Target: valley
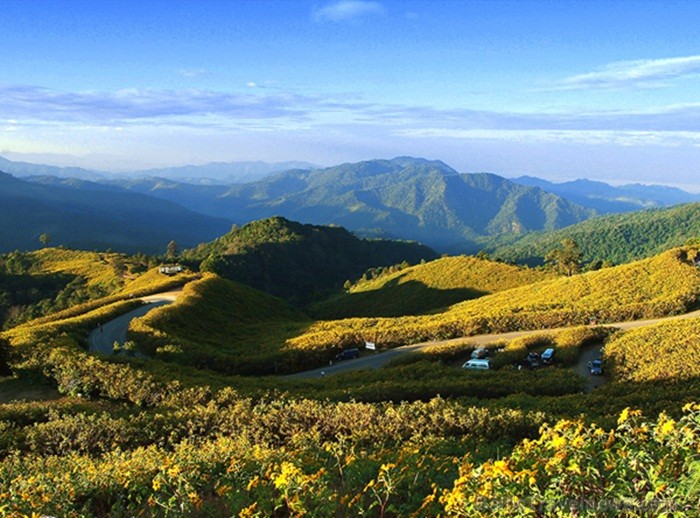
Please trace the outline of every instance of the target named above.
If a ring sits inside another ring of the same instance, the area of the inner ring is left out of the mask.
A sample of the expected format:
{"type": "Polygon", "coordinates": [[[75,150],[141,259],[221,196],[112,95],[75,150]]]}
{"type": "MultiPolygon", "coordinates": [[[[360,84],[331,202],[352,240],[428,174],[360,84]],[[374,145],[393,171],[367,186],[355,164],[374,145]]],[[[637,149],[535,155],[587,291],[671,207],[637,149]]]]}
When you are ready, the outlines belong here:
{"type": "MultiPolygon", "coordinates": [[[[690,510],[696,501],[691,462],[700,436],[699,304],[700,274],[694,204],[595,217],[550,231],[547,216],[523,200],[548,199],[535,191],[520,191],[490,175],[466,179],[440,163],[401,158],[332,169],[273,174],[262,180],[272,195],[282,182],[328,189],[317,176],[328,175],[342,199],[340,184],[378,188],[389,174],[407,178],[408,191],[397,182],[395,203],[419,205],[419,176],[503,191],[503,208],[479,215],[484,226],[460,229],[463,241],[501,243],[474,255],[442,254],[419,242],[361,237],[342,227],[275,216],[229,226],[189,247],[159,244],[160,254],[78,250],[64,245],[0,254],[0,391],[0,511],[15,515],[37,509],[57,515],[66,510],[77,515],[193,515],[303,513],[347,516],[371,510],[380,489],[396,515],[472,515],[492,500],[470,498],[493,490],[515,496],[505,507],[507,516],[529,512],[529,497],[555,507],[570,499],[574,482],[586,481],[581,498],[606,490],[641,507],[628,490],[638,484],[690,510]],[[461,368],[476,348],[486,348],[489,368],[478,371],[461,368]],[[642,457],[648,466],[666,465],[651,479],[628,467],[642,457]],[[527,359],[548,349],[555,350],[553,365],[528,364],[527,359]],[[526,232],[522,213],[539,217],[538,232],[526,232]],[[589,361],[603,359],[603,376],[591,375],[589,361]],[[346,350],[358,350],[359,358],[338,360],[346,350]]],[[[440,200],[438,213],[447,222],[462,209],[440,200]]],[[[75,183],[70,189],[100,189],[104,187],[75,183]]],[[[237,187],[261,193],[257,182],[237,187]]],[[[30,185],[56,185],[45,178],[30,185]]]]}

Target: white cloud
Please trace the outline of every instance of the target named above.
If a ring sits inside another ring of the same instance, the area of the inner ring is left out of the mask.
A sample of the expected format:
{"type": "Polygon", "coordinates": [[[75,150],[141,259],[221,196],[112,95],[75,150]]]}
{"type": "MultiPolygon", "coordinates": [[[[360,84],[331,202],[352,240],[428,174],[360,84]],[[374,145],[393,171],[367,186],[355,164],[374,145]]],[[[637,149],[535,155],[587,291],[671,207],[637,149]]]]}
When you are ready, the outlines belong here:
{"type": "Polygon", "coordinates": [[[668,147],[685,146],[700,147],[700,132],[674,131],[574,130],[538,129],[522,130],[494,129],[460,129],[424,128],[416,129],[398,130],[395,134],[403,137],[416,138],[427,138],[477,140],[495,140],[524,143],[566,143],[628,146],[663,146],[668,147]]]}
{"type": "Polygon", "coordinates": [[[314,21],[321,22],[327,21],[334,22],[353,20],[367,16],[376,15],[381,15],[386,12],[384,7],[379,3],[374,1],[360,0],[340,0],[326,5],[323,7],[314,11],[313,16],[314,21]]]}
{"type": "Polygon", "coordinates": [[[700,55],[693,56],[648,60],[636,60],[611,63],[599,70],[566,78],[558,85],[562,89],[604,89],[638,87],[649,88],[664,86],[669,79],[685,76],[700,74],[700,55]]]}
{"type": "Polygon", "coordinates": [[[178,72],[180,76],[188,78],[203,76],[208,74],[207,70],[202,68],[197,69],[180,69],[178,72]]]}

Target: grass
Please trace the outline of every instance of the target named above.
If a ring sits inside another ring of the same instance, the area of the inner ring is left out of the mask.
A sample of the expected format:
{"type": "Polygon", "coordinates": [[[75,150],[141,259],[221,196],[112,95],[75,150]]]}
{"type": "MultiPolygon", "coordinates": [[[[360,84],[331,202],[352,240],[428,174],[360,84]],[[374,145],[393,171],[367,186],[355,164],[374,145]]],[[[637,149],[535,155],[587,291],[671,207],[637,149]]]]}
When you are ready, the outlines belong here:
{"type": "Polygon", "coordinates": [[[59,399],[61,396],[55,388],[49,385],[41,383],[31,382],[28,380],[9,376],[7,377],[0,377],[0,404],[5,404],[14,401],[43,401],[59,399]]]}
{"type": "Polygon", "coordinates": [[[553,274],[540,270],[535,270],[468,256],[455,256],[442,258],[386,274],[358,283],[346,292],[311,306],[310,313],[321,319],[334,319],[365,316],[390,317],[421,314],[456,303],[551,278],[553,274]]]}
{"type": "Polygon", "coordinates": [[[395,318],[357,318],[314,323],[305,334],[289,340],[287,346],[304,350],[313,350],[355,346],[367,339],[385,348],[428,340],[452,338],[474,334],[532,329],[539,329],[586,324],[594,319],[600,323],[658,317],[682,313],[695,306],[700,294],[700,271],[687,258],[692,251],[680,248],[672,250],[653,258],[629,264],[574,276],[554,279],[515,288],[454,305],[442,313],[424,316],[410,316],[395,318]]]}

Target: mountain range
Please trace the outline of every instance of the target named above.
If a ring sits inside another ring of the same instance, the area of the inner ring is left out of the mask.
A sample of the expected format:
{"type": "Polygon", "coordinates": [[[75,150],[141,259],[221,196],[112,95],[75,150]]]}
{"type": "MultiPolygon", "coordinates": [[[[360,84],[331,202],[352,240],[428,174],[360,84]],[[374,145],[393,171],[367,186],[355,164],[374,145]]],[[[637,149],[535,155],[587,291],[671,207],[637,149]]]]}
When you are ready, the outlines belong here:
{"type": "Polygon", "coordinates": [[[271,174],[291,169],[312,169],[317,166],[306,162],[294,161],[271,163],[260,161],[232,162],[216,162],[200,165],[189,165],[178,167],[157,168],[117,173],[87,169],[79,167],[62,167],[13,161],[0,156],[0,170],[18,177],[47,176],[53,176],[61,178],[74,178],[93,181],[104,181],[112,179],[123,178],[165,177],[184,182],[196,184],[228,184],[243,183],[259,180],[271,174]]]}
{"type": "Polygon", "coordinates": [[[390,160],[374,160],[314,170],[290,170],[247,184],[224,186],[196,186],[159,178],[113,181],[113,184],[178,203],[187,208],[213,216],[229,218],[240,224],[277,215],[312,224],[337,224],[361,235],[416,240],[444,252],[472,252],[479,249],[477,241],[480,237],[504,234],[521,234],[536,230],[551,230],[576,223],[593,216],[594,212],[539,188],[520,185],[493,174],[461,174],[442,162],[408,157],[401,157],[390,160]]]}
{"type": "MultiPolygon", "coordinates": [[[[556,245],[563,235],[573,233],[592,244],[618,220],[594,219],[582,227],[572,227],[601,213],[626,212],[648,207],[662,207],[695,200],[699,197],[673,187],[634,185],[615,186],[583,179],[559,184],[532,177],[522,177],[511,180],[488,173],[459,173],[441,161],[406,157],[343,164],[327,168],[315,168],[302,162],[270,164],[259,162],[216,164],[144,171],[135,176],[113,175],[76,168],[62,168],[8,161],[0,157],[0,165],[9,165],[20,179],[5,175],[0,185],[4,231],[0,236],[0,250],[38,247],[38,234],[49,233],[55,239],[51,244],[132,251],[158,252],[172,238],[183,246],[192,246],[220,235],[234,223],[240,225],[275,216],[317,225],[340,225],[362,237],[377,237],[419,241],[443,253],[472,253],[485,249],[511,261],[523,257],[540,263],[543,247],[556,245]],[[239,178],[263,178],[245,183],[231,183],[234,169],[239,178]],[[301,166],[281,172],[273,172],[276,167],[301,166]],[[94,175],[96,182],[79,178],[94,175]]],[[[633,239],[615,243],[614,261],[656,250],[662,244],[679,241],[682,236],[669,236],[667,232],[643,230],[655,217],[664,218],[664,213],[634,219],[633,239]],[[646,236],[649,246],[638,244],[646,236]]],[[[585,251],[588,258],[598,258],[599,252],[585,251]]]]}
{"type": "Polygon", "coordinates": [[[521,176],[512,180],[522,185],[538,187],[548,192],[554,193],[582,206],[593,209],[601,214],[627,212],[651,208],[655,208],[700,201],[700,195],[692,194],[677,188],[658,185],[628,184],[617,186],[612,186],[603,182],[582,179],[561,183],[556,183],[530,176],[521,176]]]}
{"type": "Polygon", "coordinates": [[[58,179],[51,177],[28,182],[0,172],[0,252],[38,248],[40,234],[49,234],[51,244],[86,249],[111,249],[126,252],[164,253],[168,242],[173,239],[181,246],[191,246],[220,235],[231,228],[230,221],[195,213],[173,203],[115,187],[77,179],[58,179]]]}

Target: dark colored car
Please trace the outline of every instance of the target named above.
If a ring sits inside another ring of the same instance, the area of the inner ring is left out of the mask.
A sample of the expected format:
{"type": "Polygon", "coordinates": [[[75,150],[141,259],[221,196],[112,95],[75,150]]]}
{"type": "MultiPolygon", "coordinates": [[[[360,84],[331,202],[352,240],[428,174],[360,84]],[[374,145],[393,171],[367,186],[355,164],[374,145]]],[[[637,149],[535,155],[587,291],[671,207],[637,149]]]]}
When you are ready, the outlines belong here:
{"type": "Polygon", "coordinates": [[[360,355],[359,349],[355,348],[350,348],[352,349],[347,349],[341,352],[336,355],[336,360],[340,361],[358,358],[360,355]]]}
{"type": "Polygon", "coordinates": [[[588,363],[588,367],[592,375],[602,375],[603,373],[603,364],[601,359],[596,359],[588,363]]]}
{"type": "Polygon", "coordinates": [[[523,363],[525,367],[533,369],[541,366],[541,362],[540,355],[535,352],[529,352],[523,363]]]}

